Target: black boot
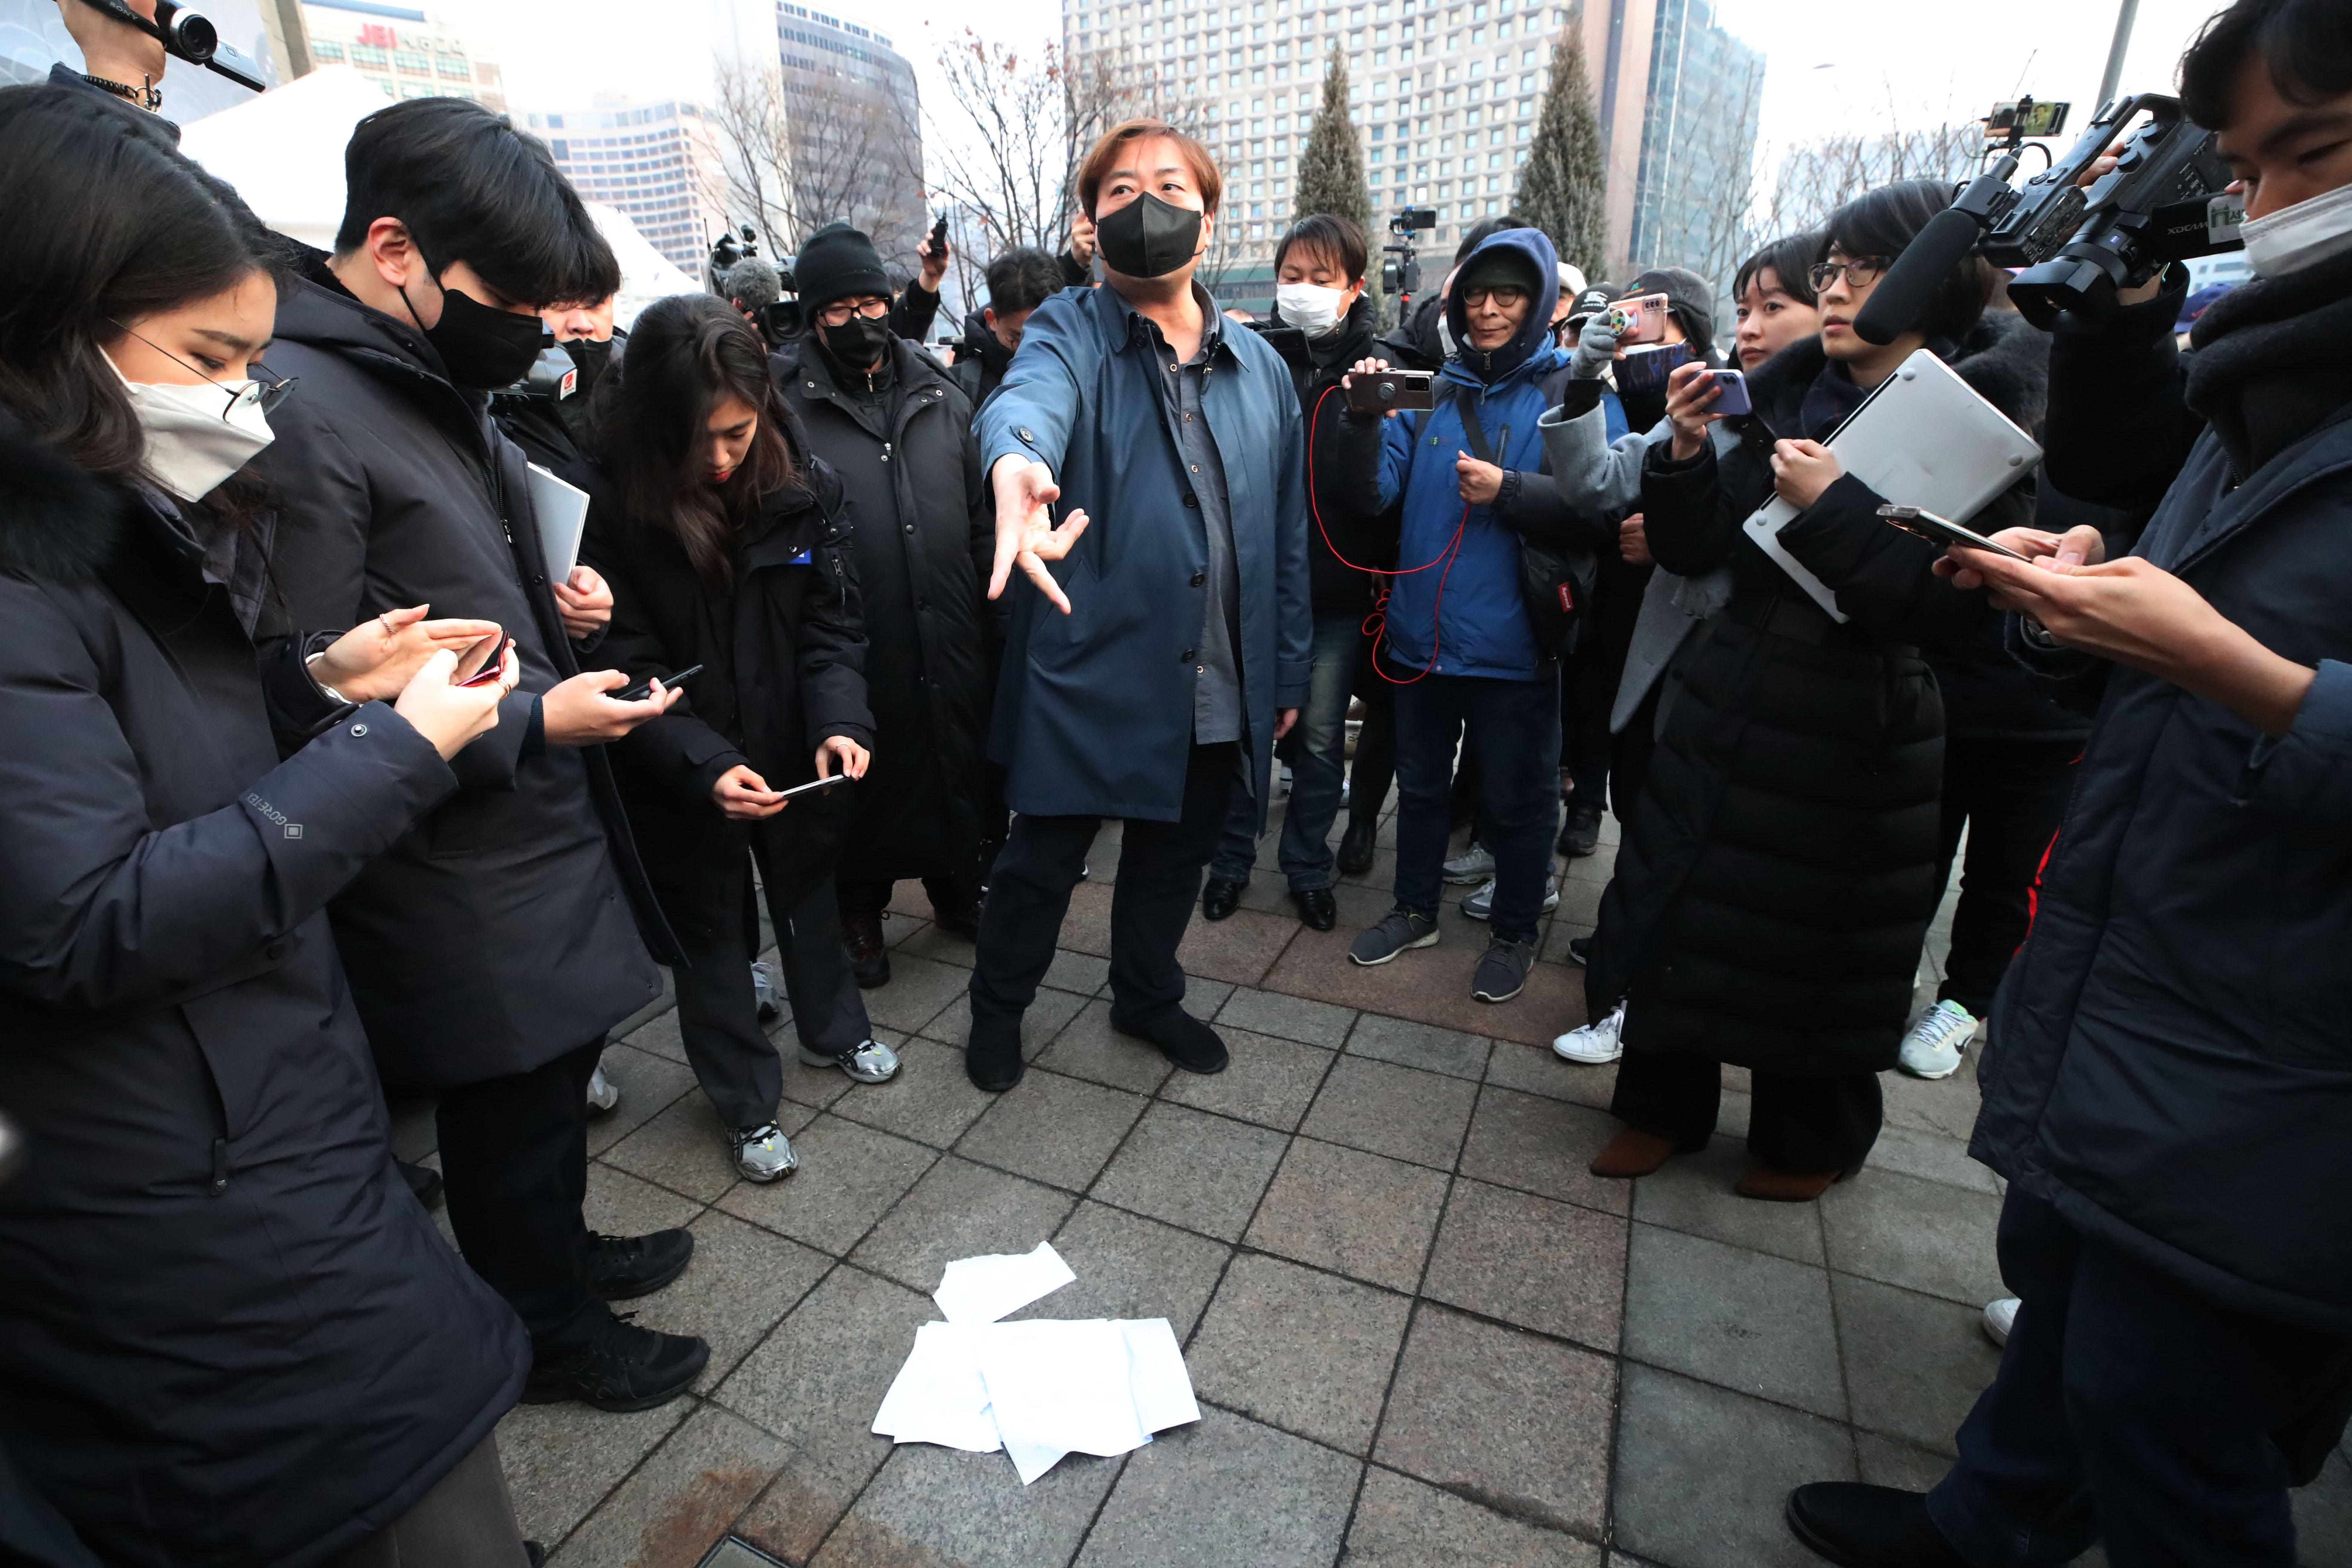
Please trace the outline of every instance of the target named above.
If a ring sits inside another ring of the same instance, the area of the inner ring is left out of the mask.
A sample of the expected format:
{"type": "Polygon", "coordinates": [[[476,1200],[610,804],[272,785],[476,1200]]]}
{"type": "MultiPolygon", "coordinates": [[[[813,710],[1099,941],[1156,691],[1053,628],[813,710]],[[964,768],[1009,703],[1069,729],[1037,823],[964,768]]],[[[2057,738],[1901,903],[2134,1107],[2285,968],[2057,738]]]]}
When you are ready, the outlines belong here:
{"type": "Polygon", "coordinates": [[[1927,1513],[1925,1494],[1863,1483],[1828,1482],[1801,1486],[1790,1493],[1783,1514],[1796,1540],[1839,1568],[1971,1568],[1971,1564],[1951,1544],[1927,1513]]]}
{"type": "Polygon", "coordinates": [[[1351,821],[1345,832],[1337,853],[1336,861],[1339,871],[1346,875],[1360,875],[1368,871],[1373,863],[1377,828],[1377,821],[1351,821]]]}
{"type": "Polygon", "coordinates": [[[965,1056],[968,1077],[975,1087],[991,1093],[1005,1092],[1019,1083],[1025,1070],[1020,1035],[1021,1016],[999,1016],[982,1013],[974,1008],[965,1056]]]}
{"type": "Polygon", "coordinates": [[[686,1229],[671,1229],[635,1237],[598,1235],[592,1238],[590,1292],[607,1301],[633,1299],[658,1290],[683,1273],[694,1251],[695,1237],[686,1229]]]}
{"type": "Polygon", "coordinates": [[[1222,1072],[1230,1062],[1229,1053],[1223,1040],[1210,1026],[1175,1006],[1146,1021],[1124,1018],[1114,1007],[1110,1021],[1115,1031],[1152,1043],[1173,1064],[1185,1071],[1205,1075],[1222,1072]]]}
{"type": "Polygon", "coordinates": [[[1599,805],[1571,806],[1556,845],[1558,853],[1570,858],[1590,857],[1597,853],[1601,811],[1599,805]]]}
{"type": "Polygon", "coordinates": [[[855,913],[844,912],[840,918],[844,942],[856,985],[862,989],[876,989],[887,984],[890,977],[889,953],[882,934],[882,914],[877,910],[855,913]]]}
{"type": "Polygon", "coordinates": [[[709,1361],[709,1346],[700,1338],[663,1333],[640,1328],[622,1317],[609,1316],[588,1344],[556,1356],[537,1358],[521,1396],[524,1403],[551,1403],[574,1399],[608,1412],[633,1412],[658,1406],[687,1392],[709,1361]]]}

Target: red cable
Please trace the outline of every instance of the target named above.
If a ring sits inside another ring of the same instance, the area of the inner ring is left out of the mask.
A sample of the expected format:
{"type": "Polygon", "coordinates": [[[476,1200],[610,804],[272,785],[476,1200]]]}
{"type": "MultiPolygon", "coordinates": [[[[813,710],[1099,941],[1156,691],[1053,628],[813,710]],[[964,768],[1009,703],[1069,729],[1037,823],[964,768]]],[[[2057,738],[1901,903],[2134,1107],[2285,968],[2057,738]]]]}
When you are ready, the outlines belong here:
{"type": "Polygon", "coordinates": [[[1445,584],[1465,532],[1469,505],[1465,500],[1455,531],[1438,556],[1414,568],[1381,570],[1349,562],[1333,544],[1320,516],[1315,484],[1316,431],[1323,401],[1339,387],[1334,383],[1320,393],[1310,414],[1308,447],[1306,467],[1310,512],[1327,548],[1343,566],[1379,577],[1392,578],[1444,565],[1433,610],[1433,649],[1430,663],[1407,680],[1388,676],[1381,659],[1380,644],[1385,634],[1385,609],[1392,590],[1382,585],[1376,604],[1360,628],[1374,638],[1374,672],[1392,685],[1415,684],[1433,670],[1442,651],[1442,604],[1445,584]]]}

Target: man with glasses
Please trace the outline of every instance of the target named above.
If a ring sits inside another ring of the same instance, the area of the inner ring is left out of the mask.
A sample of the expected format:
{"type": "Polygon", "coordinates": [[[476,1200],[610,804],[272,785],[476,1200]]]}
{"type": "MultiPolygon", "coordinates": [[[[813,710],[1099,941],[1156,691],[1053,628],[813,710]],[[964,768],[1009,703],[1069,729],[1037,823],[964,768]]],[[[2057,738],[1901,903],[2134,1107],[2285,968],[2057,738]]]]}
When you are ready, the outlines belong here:
{"type": "Polygon", "coordinates": [[[921,878],[940,926],[966,939],[975,936],[985,848],[998,835],[988,804],[984,747],[992,665],[984,656],[990,615],[982,593],[993,547],[969,401],[932,356],[892,331],[890,286],[877,248],[862,231],[835,223],[808,237],[794,268],[809,331],[773,360],[780,390],[800,416],[812,449],[839,473],[856,526],[853,536],[868,637],[865,676],[877,728],[872,766],[856,791],[856,816],[845,841],[837,884],[844,934],[859,985],[870,988],[887,983],[890,964],[881,924],[898,879],[921,878]]]}

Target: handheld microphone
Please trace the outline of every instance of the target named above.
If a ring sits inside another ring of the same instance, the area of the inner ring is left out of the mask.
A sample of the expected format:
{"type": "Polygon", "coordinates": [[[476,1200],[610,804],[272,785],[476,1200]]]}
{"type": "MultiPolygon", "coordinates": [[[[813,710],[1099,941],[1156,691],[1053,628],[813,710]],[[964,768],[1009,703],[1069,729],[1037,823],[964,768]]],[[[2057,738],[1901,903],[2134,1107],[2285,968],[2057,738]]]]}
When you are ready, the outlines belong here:
{"type": "Polygon", "coordinates": [[[1955,205],[1935,215],[1885,273],[1853,323],[1853,331],[1867,342],[1885,346],[1912,326],[1944,278],[1969,255],[1979,240],[1981,225],[1972,214],[1955,205]]]}

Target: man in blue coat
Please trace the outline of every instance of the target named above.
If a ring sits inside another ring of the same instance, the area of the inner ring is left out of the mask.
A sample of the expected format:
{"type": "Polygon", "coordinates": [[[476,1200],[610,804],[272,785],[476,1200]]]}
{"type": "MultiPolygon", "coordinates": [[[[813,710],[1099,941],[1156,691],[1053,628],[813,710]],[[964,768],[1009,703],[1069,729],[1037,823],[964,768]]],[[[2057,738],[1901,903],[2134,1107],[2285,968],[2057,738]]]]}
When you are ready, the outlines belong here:
{"type": "Polygon", "coordinates": [[[1301,419],[1286,366],[1254,332],[1227,331],[1215,301],[1192,276],[1213,233],[1222,179],[1204,147],[1154,120],[1118,125],[1087,156],[1078,183],[1107,276],[1105,288],[1065,289],[1034,310],[1003,382],[977,421],[1000,519],[991,596],[1015,594],[989,752],[1007,771],[1007,804],[1019,814],[995,865],[979,935],[967,1068],[976,1086],[1002,1092],[1021,1078],[1020,1022],[1051,959],[1066,907],[1102,817],[1126,821],[1112,918],[1112,1022],[1191,1072],[1216,1073],[1229,1059],[1217,1034],[1181,1008],[1186,981],[1176,956],[1239,769],[1265,803],[1272,748],[1308,694],[1311,637],[1301,419]]]}

